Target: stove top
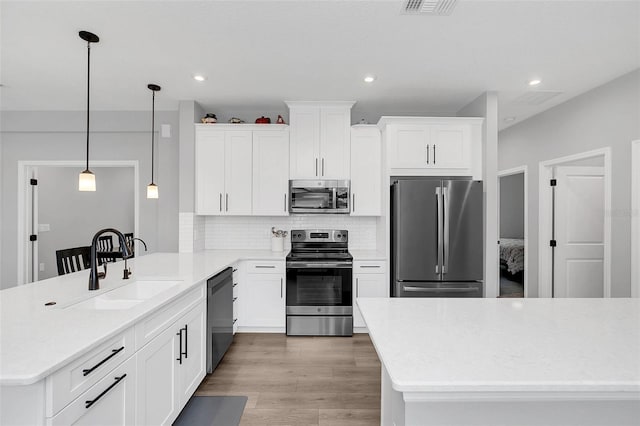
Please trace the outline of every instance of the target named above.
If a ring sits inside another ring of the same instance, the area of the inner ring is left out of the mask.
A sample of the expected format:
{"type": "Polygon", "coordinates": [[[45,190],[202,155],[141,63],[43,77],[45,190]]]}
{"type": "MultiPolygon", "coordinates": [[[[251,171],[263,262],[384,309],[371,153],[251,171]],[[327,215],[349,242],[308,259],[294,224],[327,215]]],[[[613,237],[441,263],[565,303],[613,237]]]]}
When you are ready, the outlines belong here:
{"type": "Polygon", "coordinates": [[[291,251],[287,256],[286,260],[323,261],[333,260],[340,261],[352,261],[353,257],[348,252],[348,230],[331,230],[315,229],[313,230],[291,230],[291,251]]]}

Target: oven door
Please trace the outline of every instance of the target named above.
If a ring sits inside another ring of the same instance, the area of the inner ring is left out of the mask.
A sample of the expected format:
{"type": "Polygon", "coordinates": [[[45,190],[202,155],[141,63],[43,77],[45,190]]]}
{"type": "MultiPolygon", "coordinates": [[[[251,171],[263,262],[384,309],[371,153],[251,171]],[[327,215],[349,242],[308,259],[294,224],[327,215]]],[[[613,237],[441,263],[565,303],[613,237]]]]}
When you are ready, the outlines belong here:
{"type": "Polygon", "coordinates": [[[286,303],[287,315],[351,315],[353,310],[352,305],[352,262],[317,262],[291,261],[287,262],[286,275],[287,282],[286,303]]]}

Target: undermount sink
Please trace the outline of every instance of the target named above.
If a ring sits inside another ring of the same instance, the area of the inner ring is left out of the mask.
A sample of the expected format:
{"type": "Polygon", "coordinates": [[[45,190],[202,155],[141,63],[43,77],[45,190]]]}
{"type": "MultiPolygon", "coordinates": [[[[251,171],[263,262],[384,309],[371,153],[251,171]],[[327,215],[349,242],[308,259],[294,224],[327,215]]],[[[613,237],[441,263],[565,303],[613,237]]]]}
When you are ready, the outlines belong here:
{"type": "Polygon", "coordinates": [[[132,308],[141,303],[181,283],[181,281],[137,281],[123,286],[102,294],[74,304],[66,308],[94,310],[123,310],[132,308]]]}

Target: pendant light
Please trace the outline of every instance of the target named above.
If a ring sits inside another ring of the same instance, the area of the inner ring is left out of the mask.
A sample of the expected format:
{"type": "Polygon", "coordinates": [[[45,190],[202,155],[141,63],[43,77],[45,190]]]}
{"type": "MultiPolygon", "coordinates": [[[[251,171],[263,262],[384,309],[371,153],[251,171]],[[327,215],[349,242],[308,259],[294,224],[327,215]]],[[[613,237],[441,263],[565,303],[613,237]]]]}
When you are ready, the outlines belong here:
{"type": "Polygon", "coordinates": [[[90,131],[89,133],[90,93],[90,44],[99,42],[99,37],[91,32],[83,31],[79,31],[79,37],[87,42],[87,89],[87,114],[86,118],[87,123],[86,142],[86,169],[79,174],[79,183],[78,187],[79,191],[96,191],[95,175],[89,170],[89,139],[90,131]]]}
{"type": "Polygon", "coordinates": [[[152,115],[151,138],[151,183],[147,187],[147,199],[155,199],[159,198],[158,186],[154,182],[154,146],[155,122],[154,124],[155,116],[155,92],[161,90],[160,86],[153,84],[148,84],[148,88],[152,91],[152,115]]]}

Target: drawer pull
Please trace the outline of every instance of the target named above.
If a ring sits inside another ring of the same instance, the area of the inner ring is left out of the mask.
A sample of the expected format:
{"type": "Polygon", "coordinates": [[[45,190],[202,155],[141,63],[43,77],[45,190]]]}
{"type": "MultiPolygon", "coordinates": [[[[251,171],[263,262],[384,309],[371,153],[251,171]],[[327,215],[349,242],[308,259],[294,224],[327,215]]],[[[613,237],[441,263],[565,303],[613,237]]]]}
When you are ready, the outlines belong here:
{"type": "Polygon", "coordinates": [[[83,376],[87,376],[88,375],[98,368],[103,364],[120,352],[124,350],[124,346],[123,346],[118,349],[112,349],[112,353],[97,364],[92,367],[89,369],[83,369],[83,376]]]}
{"type": "Polygon", "coordinates": [[[234,303],[238,298],[239,297],[234,297],[233,300],[234,303]]]}
{"type": "Polygon", "coordinates": [[[380,268],[380,265],[362,265],[359,267],[364,268],[380,268]]]}
{"type": "Polygon", "coordinates": [[[85,401],[86,406],[84,407],[87,409],[89,408],[114,387],[121,381],[125,378],[127,374],[126,373],[119,377],[115,377],[115,382],[113,383],[95,398],[93,400],[85,401]]]}
{"type": "Polygon", "coordinates": [[[233,320],[233,324],[235,324],[237,322],[237,318],[233,320]]]}
{"type": "Polygon", "coordinates": [[[275,268],[275,265],[257,265],[254,267],[259,268],[275,268]]]}

